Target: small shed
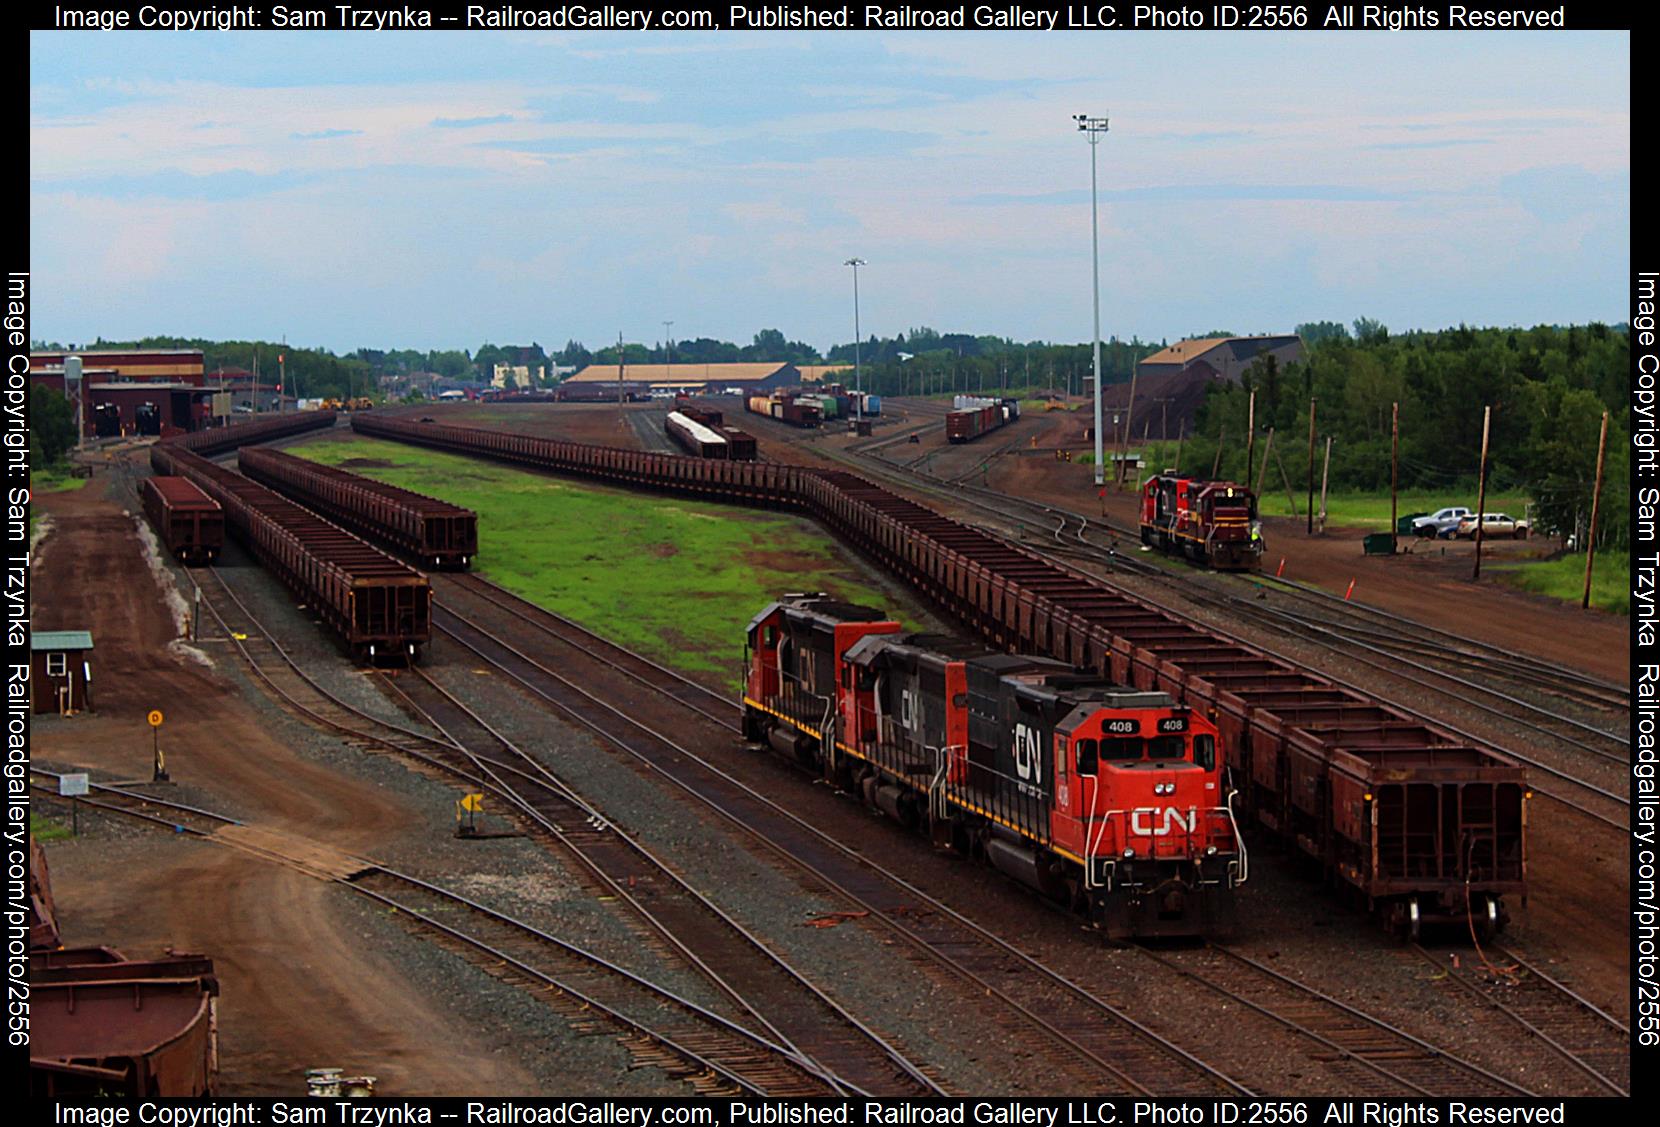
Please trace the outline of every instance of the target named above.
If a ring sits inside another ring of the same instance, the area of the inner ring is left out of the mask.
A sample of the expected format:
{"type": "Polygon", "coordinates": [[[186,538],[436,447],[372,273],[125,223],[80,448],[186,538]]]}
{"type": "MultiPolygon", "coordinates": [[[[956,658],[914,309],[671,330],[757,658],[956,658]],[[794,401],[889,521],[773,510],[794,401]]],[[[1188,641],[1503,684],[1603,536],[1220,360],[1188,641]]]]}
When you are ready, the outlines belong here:
{"type": "Polygon", "coordinates": [[[84,710],[93,710],[91,656],[93,648],[92,635],[87,631],[34,632],[31,636],[31,688],[32,710],[35,714],[54,713],[68,715],[84,710]]]}

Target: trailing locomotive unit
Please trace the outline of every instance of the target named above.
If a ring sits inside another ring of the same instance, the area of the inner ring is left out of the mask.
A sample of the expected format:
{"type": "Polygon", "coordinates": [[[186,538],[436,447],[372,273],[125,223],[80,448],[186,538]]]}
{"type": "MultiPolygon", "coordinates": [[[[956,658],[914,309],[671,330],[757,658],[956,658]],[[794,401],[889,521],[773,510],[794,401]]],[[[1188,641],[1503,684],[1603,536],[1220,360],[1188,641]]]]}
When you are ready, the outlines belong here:
{"type": "Polygon", "coordinates": [[[1125,688],[1052,659],[1001,654],[949,636],[908,634],[881,612],[812,595],[790,595],[766,608],[750,625],[746,641],[745,734],[817,769],[907,826],[927,829],[936,842],[985,859],[1006,874],[1085,913],[1111,936],[1220,935],[1233,927],[1233,888],[1246,877],[1246,858],[1222,779],[1215,724],[1163,694],[1125,688]]]}
{"type": "Polygon", "coordinates": [[[1144,485],[1140,516],[1141,540],[1146,545],[1203,562],[1216,569],[1259,570],[1264,549],[1255,494],[1245,486],[1226,481],[1214,481],[1168,472],[1151,477],[1144,485]]]}

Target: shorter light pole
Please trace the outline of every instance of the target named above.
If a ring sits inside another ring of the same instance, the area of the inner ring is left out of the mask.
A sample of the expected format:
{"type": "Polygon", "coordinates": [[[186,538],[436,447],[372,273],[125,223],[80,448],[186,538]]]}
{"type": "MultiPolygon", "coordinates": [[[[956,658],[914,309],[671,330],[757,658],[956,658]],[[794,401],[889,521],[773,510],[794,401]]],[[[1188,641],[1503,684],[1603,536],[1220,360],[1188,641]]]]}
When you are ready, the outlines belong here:
{"type": "Polygon", "coordinates": [[[852,257],[843,264],[852,267],[853,274],[854,309],[855,313],[855,356],[856,394],[856,422],[862,422],[863,395],[862,390],[861,355],[858,285],[858,267],[868,264],[862,258],[852,257]]]}

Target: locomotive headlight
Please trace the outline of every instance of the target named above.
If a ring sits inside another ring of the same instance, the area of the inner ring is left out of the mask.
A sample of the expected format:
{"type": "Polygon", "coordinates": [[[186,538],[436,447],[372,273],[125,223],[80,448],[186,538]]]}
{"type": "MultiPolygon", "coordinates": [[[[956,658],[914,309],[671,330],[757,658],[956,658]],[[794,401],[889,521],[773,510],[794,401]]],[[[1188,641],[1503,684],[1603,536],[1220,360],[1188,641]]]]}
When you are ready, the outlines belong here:
{"type": "Polygon", "coordinates": [[[1132,848],[1126,848],[1123,852],[1123,857],[1126,859],[1133,859],[1135,856],[1135,850],[1132,848]]]}
{"type": "Polygon", "coordinates": [[[1209,845],[1206,849],[1206,856],[1214,856],[1217,852],[1217,847],[1214,845],[1209,845]]]}

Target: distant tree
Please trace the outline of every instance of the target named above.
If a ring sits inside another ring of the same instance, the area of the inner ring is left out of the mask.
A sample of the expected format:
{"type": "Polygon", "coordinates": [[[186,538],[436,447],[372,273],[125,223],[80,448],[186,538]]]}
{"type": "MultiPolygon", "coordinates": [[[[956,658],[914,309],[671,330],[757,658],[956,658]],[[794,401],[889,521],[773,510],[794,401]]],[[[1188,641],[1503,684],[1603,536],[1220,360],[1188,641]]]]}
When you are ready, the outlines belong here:
{"type": "Polygon", "coordinates": [[[1295,332],[1307,347],[1312,348],[1328,342],[1346,342],[1351,339],[1348,328],[1341,323],[1332,321],[1319,321],[1300,324],[1295,327],[1295,332]]]}
{"type": "Polygon", "coordinates": [[[1353,323],[1355,338],[1363,344],[1381,344],[1388,341],[1389,335],[1387,327],[1377,320],[1365,317],[1357,317],[1353,323]]]}
{"type": "Polygon", "coordinates": [[[570,338],[565,346],[556,356],[557,363],[562,366],[581,368],[593,362],[593,354],[580,342],[570,338]]]}
{"type": "Polygon", "coordinates": [[[38,467],[49,465],[61,459],[76,442],[77,430],[72,407],[68,399],[58,391],[37,383],[30,388],[30,420],[31,464],[38,467]]]}

